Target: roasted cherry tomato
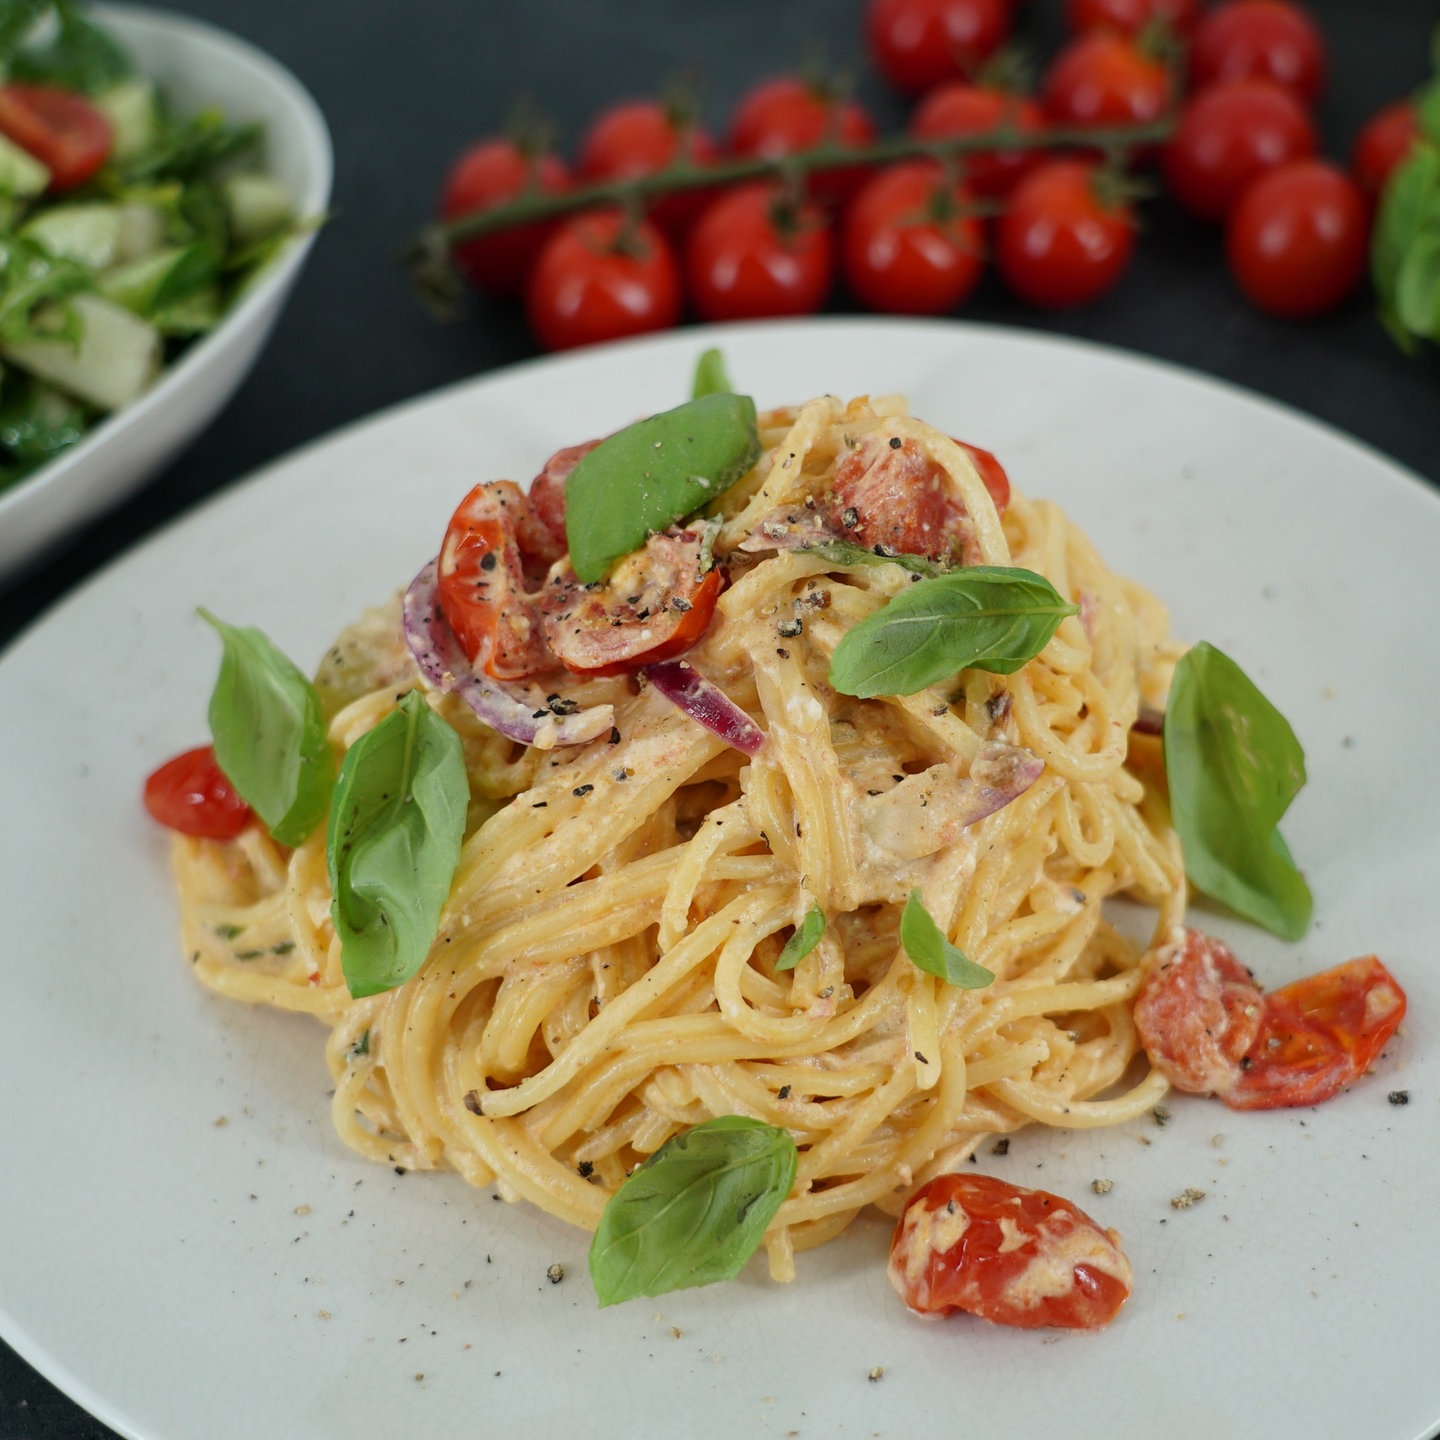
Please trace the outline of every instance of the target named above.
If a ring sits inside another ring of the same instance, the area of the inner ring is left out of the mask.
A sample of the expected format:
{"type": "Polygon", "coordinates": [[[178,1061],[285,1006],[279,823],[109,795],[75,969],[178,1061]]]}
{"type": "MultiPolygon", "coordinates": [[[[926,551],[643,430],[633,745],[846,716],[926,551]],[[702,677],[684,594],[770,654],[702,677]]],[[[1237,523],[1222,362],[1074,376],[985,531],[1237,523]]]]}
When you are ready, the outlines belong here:
{"type": "Polygon", "coordinates": [[[104,164],[113,146],[111,124],[97,108],[80,95],[49,85],[10,84],[0,87],[0,132],[45,165],[50,170],[50,190],[65,191],[87,181],[104,164]]]}
{"type": "Polygon", "coordinates": [[[701,320],[712,321],[808,314],[820,309],[829,291],[833,267],[832,242],[822,214],[811,204],[795,208],[776,185],[764,182],[739,187],[719,197],[702,216],[689,235],[686,250],[686,270],[693,305],[701,320]]]}
{"type": "Polygon", "coordinates": [[[947,181],[939,164],[924,160],[896,164],[876,174],[859,190],[846,211],[841,250],[843,275],[854,296],[869,309],[889,313],[938,315],[954,310],[973,292],[983,270],[984,237],[980,220],[966,210],[972,202],[962,185],[947,181]]]}
{"type": "MultiPolygon", "coordinates": [[[[440,203],[441,218],[448,220],[493,208],[532,192],[555,194],[569,188],[569,172],[555,155],[529,153],[506,138],[478,142],[459,157],[447,176],[440,203]]],[[[474,285],[496,296],[518,295],[541,247],[556,226],[553,220],[508,229],[460,243],[454,250],[455,262],[474,285]]]]}
{"type": "Polygon", "coordinates": [[[546,243],[529,278],[526,293],[527,316],[538,339],[549,350],[565,349],[668,328],[680,320],[681,288],[678,268],[668,241],[649,221],[633,222],[617,211],[596,211],[580,215],[563,225],[546,243]]]}
{"type": "Polygon", "coordinates": [[[1351,155],[1351,171],[1361,187],[1372,200],[1378,197],[1391,173],[1407,156],[1420,134],[1417,114],[1413,100],[1405,99],[1385,107],[1370,118],[1358,134],[1351,155]]]}
{"type": "MultiPolygon", "coordinates": [[[[873,123],[863,107],[824,88],[792,76],[780,76],[761,83],[743,96],[731,118],[730,147],[736,156],[776,159],[814,149],[822,144],[857,147],[867,145],[876,137],[873,123]]],[[[843,166],[811,173],[808,186],[812,193],[834,204],[845,200],[864,179],[868,169],[863,166],[843,166]]]]}
{"type": "Polygon", "coordinates": [[[1169,70],[1131,38],[1114,31],[1094,29],[1075,38],[1058,53],[1045,74],[1042,97],[1047,116],[1055,125],[1105,127],[1143,124],[1158,120],[1168,107],[1173,89],[1169,70]]]}
{"type": "Polygon", "coordinates": [[[1259,309],[1281,318],[1306,318],[1332,311],[1352,293],[1365,271],[1368,243],[1369,207],[1357,185],[1339,168],[1319,160],[1302,160],[1269,170],[1247,188],[1228,220],[1226,236],[1227,259],[1231,273],[1245,296],[1259,309]]]}
{"type": "Polygon", "coordinates": [[[1266,80],[1242,80],[1215,84],[1200,91],[1183,108],[1175,134],[1164,149],[1163,162],[1167,186],[1182,206],[1198,218],[1216,223],[1230,214],[1248,185],[1260,175],[1284,163],[1314,155],[1318,138],[1308,112],[1293,92],[1266,80]]]}
{"type": "Polygon", "coordinates": [[[888,1273],[893,1286],[910,1309],[925,1314],[962,1310],[994,1323],[1022,1328],[1058,1327],[1091,1331],[1110,1323],[1130,1295],[1132,1272],[1115,1231],[1103,1228],[1066,1199],[1044,1191],[1025,1189],[984,1174],[942,1174],[924,1185],[908,1203],[892,1237],[888,1273]]]}
{"type": "Polygon", "coordinates": [[[908,94],[922,94],[942,82],[971,74],[1005,42],[1011,30],[1011,0],[870,0],[865,19],[868,49],[877,67],[895,87],[908,94]]]}
{"type": "Polygon", "coordinates": [[[581,459],[599,444],[600,440],[592,440],[578,445],[564,448],[553,455],[532,482],[529,493],[530,504],[540,523],[544,525],[558,548],[555,558],[569,549],[565,523],[565,481],[581,459]]]}
{"type": "MultiPolygon", "coordinates": [[[[911,134],[924,140],[983,134],[1005,127],[1022,134],[1039,134],[1045,127],[1044,115],[1036,101],[1003,90],[954,80],[928,92],[915,111],[910,127],[911,134]]],[[[1040,150],[1001,149],[966,154],[958,158],[967,186],[978,194],[988,196],[1008,195],[1022,176],[1043,157],[1040,150]]]]}
{"type": "Polygon", "coordinates": [[[253,811],[238,795],[216,761],[213,748],[207,745],[180,754],[156,769],[146,780],[143,791],[143,804],[152,818],[172,830],[194,837],[217,840],[235,839],[253,819],[253,811]]]}
{"type": "Polygon", "coordinates": [[[699,530],[673,530],[652,535],[645,546],[619,562],[604,585],[581,585],[570,572],[551,577],[542,600],[544,634],[554,655],[571,671],[590,676],[620,674],[686,652],[701,638],[710,623],[722,585],[722,573],[713,567],[704,570],[704,538],[699,530]]]}
{"type": "Polygon", "coordinates": [[[996,229],[996,264],[1010,289],[1030,303],[1055,309],[1091,302],[1113,288],[1129,264],[1135,245],[1135,222],[1132,209],[1121,193],[1109,198],[1105,193],[1112,180],[1108,172],[1083,160],[1050,160],[1038,166],[1019,183],[996,229]]]}
{"type": "Polygon", "coordinates": [[[1185,35],[1192,30],[1200,15],[1200,0],[1067,0],[1065,12],[1069,28],[1076,33],[1098,28],[1106,28],[1128,35],[1135,35],[1158,22],[1167,26],[1175,33],[1185,35]]]}
{"type": "Polygon", "coordinates": [[[1010,485],[1007,472],[993,453],[957,439],[957,444],[969,454],[975,465],[980,478],[989,493],[997,511],[1003,514],[1010,500],[1010,485]]]}
{"type": "Polygon", "coordinates": [[[1326,69],[1325,47],[1320,32],[1307,12],[1289,0],[1227,0],[1201,17],[1190,46],[1190,81],[1193,89],[1217,82],[1247,78],[1268,79],[1292,89],[1306,102],[1314,102],[1322,88],[1326,69]]]}

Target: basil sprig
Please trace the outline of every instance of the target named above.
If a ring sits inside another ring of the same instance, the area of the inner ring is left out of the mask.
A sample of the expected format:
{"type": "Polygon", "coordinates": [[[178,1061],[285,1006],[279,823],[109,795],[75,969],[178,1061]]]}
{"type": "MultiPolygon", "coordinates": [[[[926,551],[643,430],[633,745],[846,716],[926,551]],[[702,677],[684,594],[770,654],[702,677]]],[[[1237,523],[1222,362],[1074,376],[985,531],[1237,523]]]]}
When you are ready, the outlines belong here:
{"type": "Polygon", "coordinates": [[[818,556],[838,565],[849,566],[870,566],[893,564],[926,578],[935,578],[951,573],[950,566],[919,555],[865,547],[838,538],[800,547],[800,553],[818,556]]]}
{"type": "Polygon", "coordinates": [[[276,842],[292,846],[302,843],[326,813],[335,769],[318,697],[311,682],[259,629],[229,625],[202,608],[198,612],[220,635],[223,645],[221,665],[210,702],[208,715],[217,763],[245,802],[263,819],[276,842]]]}
{"type": "Polygon", "coordinates": [[[993,972],[971,960],[949,940],[925,907],[918,889],[913,889],[909,896],[901,915],[900,938],[907,955],[917,968],[961,989],[981,989],[991,984],[995,978],[993,972]]]}
{"type": "Polygon", "coordinates": [[[575,575],[585,584],[603,580],[612,562],[642,546],[650,533],[661,530],[719,496],[754,466],[760,452],[755,405],[750,397],[714,392],[638,422],[608,437],[580,460],[565,483],[567,542],[575,575]]]}
{"type": "Polygon", "coordinates": [[[413,690],[396,709],[349,749],[336,782],[327,837],[327,856],[332,895],[331,916],[341,943],[343,971],[352,996],[377,994],[404,983],[419,969],[430,949],[459,858],[469,798],[469,788],[461,739],[413,690]]]}
{"type": "Polygon", "coordinates": [[[1188,651],[1174,670],[1162,736],[1172,819],[1180,839],[1187,873],[1201,890],[1286,940],[1300,939],[1308,927],[1313,907],[1312,896],[1277,826],[1306,779],[1303,750],[1288,722],[1230,657],[1203,641],[1188,651]]]}
{"type": "Polygon", "coordinates": [[[817,906],[812,906],[785,944],[774,968],[779,972],[792,969],[815,948],[822,936],[825,926],[824,912],[817,906]]]}
{"type": "Polygon", "coordinates": [[[913,694],[968,667],[1001,674],[1012,673],[1040,653],[1065,617],[1078,613],[1078,607],[1065,601],[1045,577],[1024,568],[973,566],[914,583],[845,634],[832,655],[828,681],[839,692],[860,697],[913,694]]]}
{"type": "Polygon", "coordinates": [[[730,381],[722,353],[719,349],[711,347],[705,350],[698,359],[692,385],[692,399],[698,399],[707,395],[734,392],[730,381]]]}
{"type": "Polygon", "coordinates": [[[690,1128],[664,1144],[634,1171],[606,1204],[589,1252],[589,1269],[601,1306],[734,1278],[757,1248],[767,1226],[794,1184],[798,1161],[796,1145],[787,1131],[744,1116],[721,1116],[690,1128]]]}

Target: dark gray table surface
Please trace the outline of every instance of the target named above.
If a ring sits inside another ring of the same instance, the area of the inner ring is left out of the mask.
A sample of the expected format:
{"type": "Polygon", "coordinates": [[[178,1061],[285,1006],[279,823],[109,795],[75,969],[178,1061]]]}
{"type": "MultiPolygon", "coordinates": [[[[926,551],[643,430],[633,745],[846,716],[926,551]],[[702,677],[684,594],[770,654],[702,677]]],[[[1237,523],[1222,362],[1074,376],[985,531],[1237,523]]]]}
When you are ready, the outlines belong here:
{"type": "MultiPolygon", "coordinates": [[[[588,118],[616,98],[657,92],[683,71],[700,77],[707,121],[717,131],[737,96],[761,78],[818,56],[859,67],[858,92],[890,132],[903,125],[905,105],[862,65],[859,0],[708,0],[683,6],[658,0],[417,0],[404,6],[391,0],[187,0],[174,7],[239,33],[280,59],[307,84],[328,118],[337,155],[333,215],[263,356],[228,408],[186,454],[126,505],[76,537],[52,561],[0,597],[0,647],[136,541],[266,462],[371,412],[438,386],[532,356],[537,350],[516,312],[475,301],[458,323],[440,326],[414,301],[395,259],[403,243],[430,214],[448,161],[467,141],[498,130],[523,95],[552,115],[562,144],[573,146],[588,118]]],[[[1219,237],[1160,200],[1147,207],[1146,234],[1134,267],[1118,290],[1092,307],[1052,317],[1027,310],[988,279],[963,313],[978,320],[1079,336],[1158,357],[1252,388],[1355,435],[1440,486],[1440,359],[1403,357],[1375,321],[1367,295],[1321,321],[1295,325],[1267,319],[1242,302],[1225,272],[1219,237]]],[[[1326,152],[1343,158],[1364,118],[1424,79],[1430,29],[1440,17],[1434,0],[1310,0],[1330,42],[1333,69],[1319,115],[1326,152]]],[[[0,1440],[87,1440],[112,1434],[0,1344],[0,1440]]],[[[1060,36],[1060,0],[1027,0],[1019,23],[1040,56],[1052,52],[1060,36]]],[[[10,1156],[10,1164],[43,1164],[43,1158],[10,1156]]],[[[838,290],[830,309],[854,309],[838,290]]],[[[24,1239],[7,1235],[0,1251],[24,1239]]]]}

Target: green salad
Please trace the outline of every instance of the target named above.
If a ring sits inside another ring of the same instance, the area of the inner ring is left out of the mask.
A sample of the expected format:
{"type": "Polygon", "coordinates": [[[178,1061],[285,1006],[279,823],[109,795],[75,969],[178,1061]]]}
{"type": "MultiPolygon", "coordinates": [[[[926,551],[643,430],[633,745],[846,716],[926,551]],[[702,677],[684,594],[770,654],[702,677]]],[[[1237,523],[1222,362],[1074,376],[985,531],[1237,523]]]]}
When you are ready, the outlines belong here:
{"type": "Polygon", "coordinates": [[[116,40],[68,0],[0,0],[0,492],[75,444],[103,417],[136,401],[185,346],[217,325],[253,277],[301,228],[290,193],[263,169],[262,127],[229,123],[217,109],[180,116],[116,40]]]}

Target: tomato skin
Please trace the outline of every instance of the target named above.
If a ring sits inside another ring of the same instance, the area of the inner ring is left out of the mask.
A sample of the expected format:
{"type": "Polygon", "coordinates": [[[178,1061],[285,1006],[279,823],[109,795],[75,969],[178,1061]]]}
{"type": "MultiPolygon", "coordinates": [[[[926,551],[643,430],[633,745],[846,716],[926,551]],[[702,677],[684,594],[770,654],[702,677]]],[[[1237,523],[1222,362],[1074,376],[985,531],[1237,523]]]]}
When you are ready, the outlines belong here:
{"type": "Polygon", "coordinates": [[[105,162],[113,147],[113,132],[106,116],[82,96],[55,86],[17,83],[0,86],[0,132],[41,162],[52,172],[49,187],[53,193],[68,190],[91,178],[105,162]]]}
{"type": "Polygon", "coordinates": [[[562,350],[667,328],[677,324],[681,313],[681,287],[678,267],[668,241],[649,221],[631,222],[618,211],[587,212],[567,222],[545,243],[527,285],[526,308],[532,329],[546,350],[562,350]]]}
{"type": "Polygon", "coordinates": [[[235,839],[254,818],[252,810],[238,795],[216,761],[213,746],[205,745],[179,754],[156,769],[144,782],[143,803],[151,817],[173,831],[199,838],[225,841],[235,839]]]}
{"type": "Polygon", "coordinates": [[[996,228],[996,264],[1009,287],[1026,302],[1049,308],[1062,308],[1092,302],[1116,285],[1133,255],[1136,225],[1131,207],[1121,199],[1105,205],[1096,193],[1100,167],[1082,160],[1052,160],[1039,165],[1017,187],[996,228]]]}
{"type": "Polygon", "coordinates": [[[1186,35],[1192,31],[1200,16],[1200,0],[1067,0],[1065,11],[1067,26],[1075,34],[1098,28],[1107,28],[1125,35],[1134,36],[1156,22],[1165,23],[1175,34],[1186,35]]]}
{"type": "MultiPolygon", "coordinates": [[[[954,80],[931,90],[918,105],[910,125],[910,134],[924,140],[985,133],[1006,125],[1023,134],[1041,134],[1046,124],[1040,105],[1025,96],[954,80]]],[[[1022,177],[1042,159],[1040,150],[1001,150],[969,153],[958,157],[967,186],[981,196],[1002,196],[1010,193],[1022,177]]]]}
{"type": "MultiPolygon", "coordinates": [[[[854,101],[843,100],[823,89],[793,76],[778,76],[759,84],[742,97],[731,117],[730,148],[737,157],[778,158],[807,151],[826,143],[844,146],[866,146],[875,139],[875,126],[866,111],[854,101]]],[[[842,166],[811,173],[807,182],[810,193],[837,206],[850,196],[867,175],[867,166],[842,166]]]]}
{"type": "Polygon", "coordinates": [[[1213,84],[1189,100],[1182,112],[1174,135],[1163,152],[1163,168],[1168,189],[1188,212],[1205,221],[1219,222],[1228,217],[1253,179],[1286,162],[1311,157],[1319,144],[1311,116],[1292,91],[1263,80],[1242,80],[1213,84]]]}
{"type": "Polygon", "coordinates": [[[998,513],[1003,514],[1009,503],[1011,490],[1008,474],[1001,463],[993,453],[957,439],[957,444],[969,454],[985,487],[989,493],[998,513]]]}
{"type": "MultiPolygon", "coordinates": [[[[445,180],[440,203],[441,218],[448,221],[478,211],[488,210],[533,191],[548,194],[561,193],[570,187],[569,171],[553,154],[532,155],[507,139],[490,139],[476,143],[455,160],[445,180]]],[[[545,240],[556,229],[556,221],[511,228],[460,243],[452,252],[456,264],[475,286],[500,298],[519,294],[545,240]]]]}
{"type": "Polygon", "coordinates": [[[969,74],[994,53],[1009,36],[1012,16],[1009,0],[870,0],[865,16],[867,48],[878,69],[898,89],[909,95],[923,94],[939,84],[969,74]]]}
{"type": "Polygon", "coordinates": [[[907,1204],[892,1238],[888,1273],[892,1284],[909,1308],[923,1314],[948,1314],[959,1308],[994,1323],[1028,1329],[1046,1327],[1095,1330],[1111,1322],[1129,1296],[1132,1273],[1114,1231],[1104,1229],[1066,1199],[1043,1191],[1026,1189],[981,1173],[941,1174],[920,1188],[907,1204]]]}
{"type": "Polygon", "coordinates": [[[1327,64],[1324,41],[1314,21],[1302,7],[1287,0],[1227,0],[1206,13],[1197,26],[1190,47],[1190,82],[1194,90],[1216,82],[1251,78],[1267,79],[1292,89],[1308,104],[1317,98],[1323,86],[1327,64]]]}
{"type": "Polygon", "coordinates": [[[1053,60],[1045,75],[1042,98],[1046,114],[1052,123],[1065,126],[1104,127],[1146,123],[1159,119],[1168,107],[1173,89],[1169,71],[1124,34],[1104,29],[1085,32],[1068,43],[1053,60]]]}
{"type": "Polygon", "coordinates": [[[821,309],[830,288],[834,264],[832,239],[819,209],[807,203],[796,216],[787,214],[780,188],[765,181],[735,188],[718,198],[703,214],[688,238],[684,262],[693,305],[701,320],[713,321],[809,314],[821,309]]]}
{"type": "Polygon", "coordinates": [[[844,278],[857,299],[869,309],[888,313],[934,315],[952,311],[972,293],[982,274],[984,239],[981,223],[975,216],[951,213],[969,204],[969,197],[960,184],[946,185],[940,165],[924,160],[893,165],[872,177],[849,204],[843,226],[841,255],[844,278]]]}
{"type": "Polygon", "coordinates": [[[1391,173],[1406,157],[1421,133],[1414,102],[1406,98],[1384,107],[1367,121],[1357,136],[1351,155],[1351,171],[1362,189],[1372,201],[1378,197],[1391,173]]]}
{"type": "Polygon", "coordinates": [[[532,482],[529,492],[529,500],[536,517],[549,533],[557,548],[555,558],[569,550],[565,523],[565,481],[581,459],[599,444],[600,440],[591,440],[578,445],[562,448],[553,455],[532,482]]]}
{"type": "Polygon", "coordinates": [[[1342,171],[1327,162],[1306,159],[1275,168],[1257,179],[1244,193],[1229,219],[1226,235],[1227,260],[1234,280],[1250,302],[1266,313],[1285,319],[1313,318],[1337,307],[1352,293],[1365,271],[1370,210],[1358,186],[1342,171]]]}

